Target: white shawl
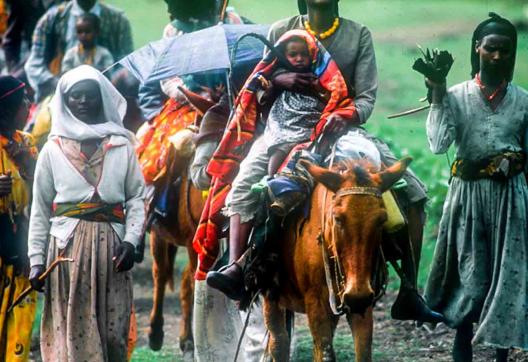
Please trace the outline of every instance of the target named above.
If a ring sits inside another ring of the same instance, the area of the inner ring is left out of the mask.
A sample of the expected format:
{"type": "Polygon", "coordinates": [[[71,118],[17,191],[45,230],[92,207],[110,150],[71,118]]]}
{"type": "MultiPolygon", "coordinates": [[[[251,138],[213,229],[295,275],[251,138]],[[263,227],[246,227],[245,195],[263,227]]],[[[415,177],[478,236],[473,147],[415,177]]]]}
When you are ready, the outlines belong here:
{"type": "Polygon", "coordinates": [[[65,73],[60,79],[54,95],[49,106],[52,117],[51,131],[48,137],[60,136],[79,141],[107,137],[113,135],[118,135],[123,136],[133,141],[134,135],[123,127],[123,119],[126,113],[127,104],[125,99],[102,73],[90,66],[86,65],[82,65],[65,73]],[[65,101],[67,92],[76,84],[84,80],[94,80],[99,86],[102,98],[103,116],[106,122],[94,125],[87,124],[75,117],[67,106],[65,101]]]}

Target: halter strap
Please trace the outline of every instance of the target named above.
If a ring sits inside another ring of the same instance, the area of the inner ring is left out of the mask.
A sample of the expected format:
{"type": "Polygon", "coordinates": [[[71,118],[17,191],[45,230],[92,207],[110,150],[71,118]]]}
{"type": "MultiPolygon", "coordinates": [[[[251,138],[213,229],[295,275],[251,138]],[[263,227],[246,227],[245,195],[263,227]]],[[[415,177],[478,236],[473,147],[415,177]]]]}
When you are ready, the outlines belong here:
{"type": "Polygon", "coordinates": [[[362,187],[356,186],[354,187],[342,188],[335,193],[335,197],[337,198],[350,195],[368,195],[380,198],[382,197],[382,195],[378,188],[372,187],[362,187]]]}

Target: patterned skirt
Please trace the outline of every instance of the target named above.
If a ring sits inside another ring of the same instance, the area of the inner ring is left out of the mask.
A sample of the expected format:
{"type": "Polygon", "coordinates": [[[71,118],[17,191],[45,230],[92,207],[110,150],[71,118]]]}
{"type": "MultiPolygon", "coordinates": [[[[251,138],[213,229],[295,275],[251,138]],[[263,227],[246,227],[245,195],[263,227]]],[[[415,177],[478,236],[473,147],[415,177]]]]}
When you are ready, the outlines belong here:
{"type": "Polygon", "coordinates": [[[114,269],[112,260],[114,252],[120,241],[109,224],[81,220],[66,248],[61,250],[57,248],[55,238],[51,236],[48,253],[48,266],[58,255],[75,259],[73,263],[62,263],[52,272],[47,281],[45,289],[45,301],[43,311],[41,329],[41,349],[43,361],[48,362],[107,361],[118,362],[127,361],[131,312],[133,300],[131,276],[130,272],[117,273],[114,269]]]}

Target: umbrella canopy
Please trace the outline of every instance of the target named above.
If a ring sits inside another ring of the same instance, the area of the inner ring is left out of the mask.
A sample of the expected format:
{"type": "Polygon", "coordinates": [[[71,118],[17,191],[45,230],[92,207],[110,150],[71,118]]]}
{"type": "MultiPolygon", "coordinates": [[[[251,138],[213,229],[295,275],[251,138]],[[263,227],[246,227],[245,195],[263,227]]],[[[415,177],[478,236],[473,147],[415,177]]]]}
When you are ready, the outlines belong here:
{"type": "MultiPolygon", "coordinates": [[[[122,59],[118,62],[133,73],[135,77],[143,83],[163,80],[172,77],[200,73],[218,72],[223,73],[228,69],[232,68],[231,59],[231,51],[240,37],[249,33],[254,33],[266,36],[269,29],[269,25],[229,25],[221,24],[209,28],[172,38],[164,39],[150,43],[122,59]]],[[[262,57],[264,46],[260,40],[249,37],[241,41],[233,59],[235,68],[239,66],[243,67],[254,66],[262,57]]]]}

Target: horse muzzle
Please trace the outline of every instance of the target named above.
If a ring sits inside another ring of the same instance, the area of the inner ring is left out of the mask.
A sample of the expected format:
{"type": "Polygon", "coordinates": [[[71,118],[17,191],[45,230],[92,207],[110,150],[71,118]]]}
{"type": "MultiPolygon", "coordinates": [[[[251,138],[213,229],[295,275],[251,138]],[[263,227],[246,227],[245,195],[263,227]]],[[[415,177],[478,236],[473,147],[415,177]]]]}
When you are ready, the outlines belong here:
{"type": "Polygon", "coordinates": [[[344,292],[343,299],[344,304],[350,313],[356,313],[361,314],[365,312],[368,307],[372,306],[374,299],[374,294],[373,289],[369,287],[360,291],[356,291],[348,290],[344,292]]]}

